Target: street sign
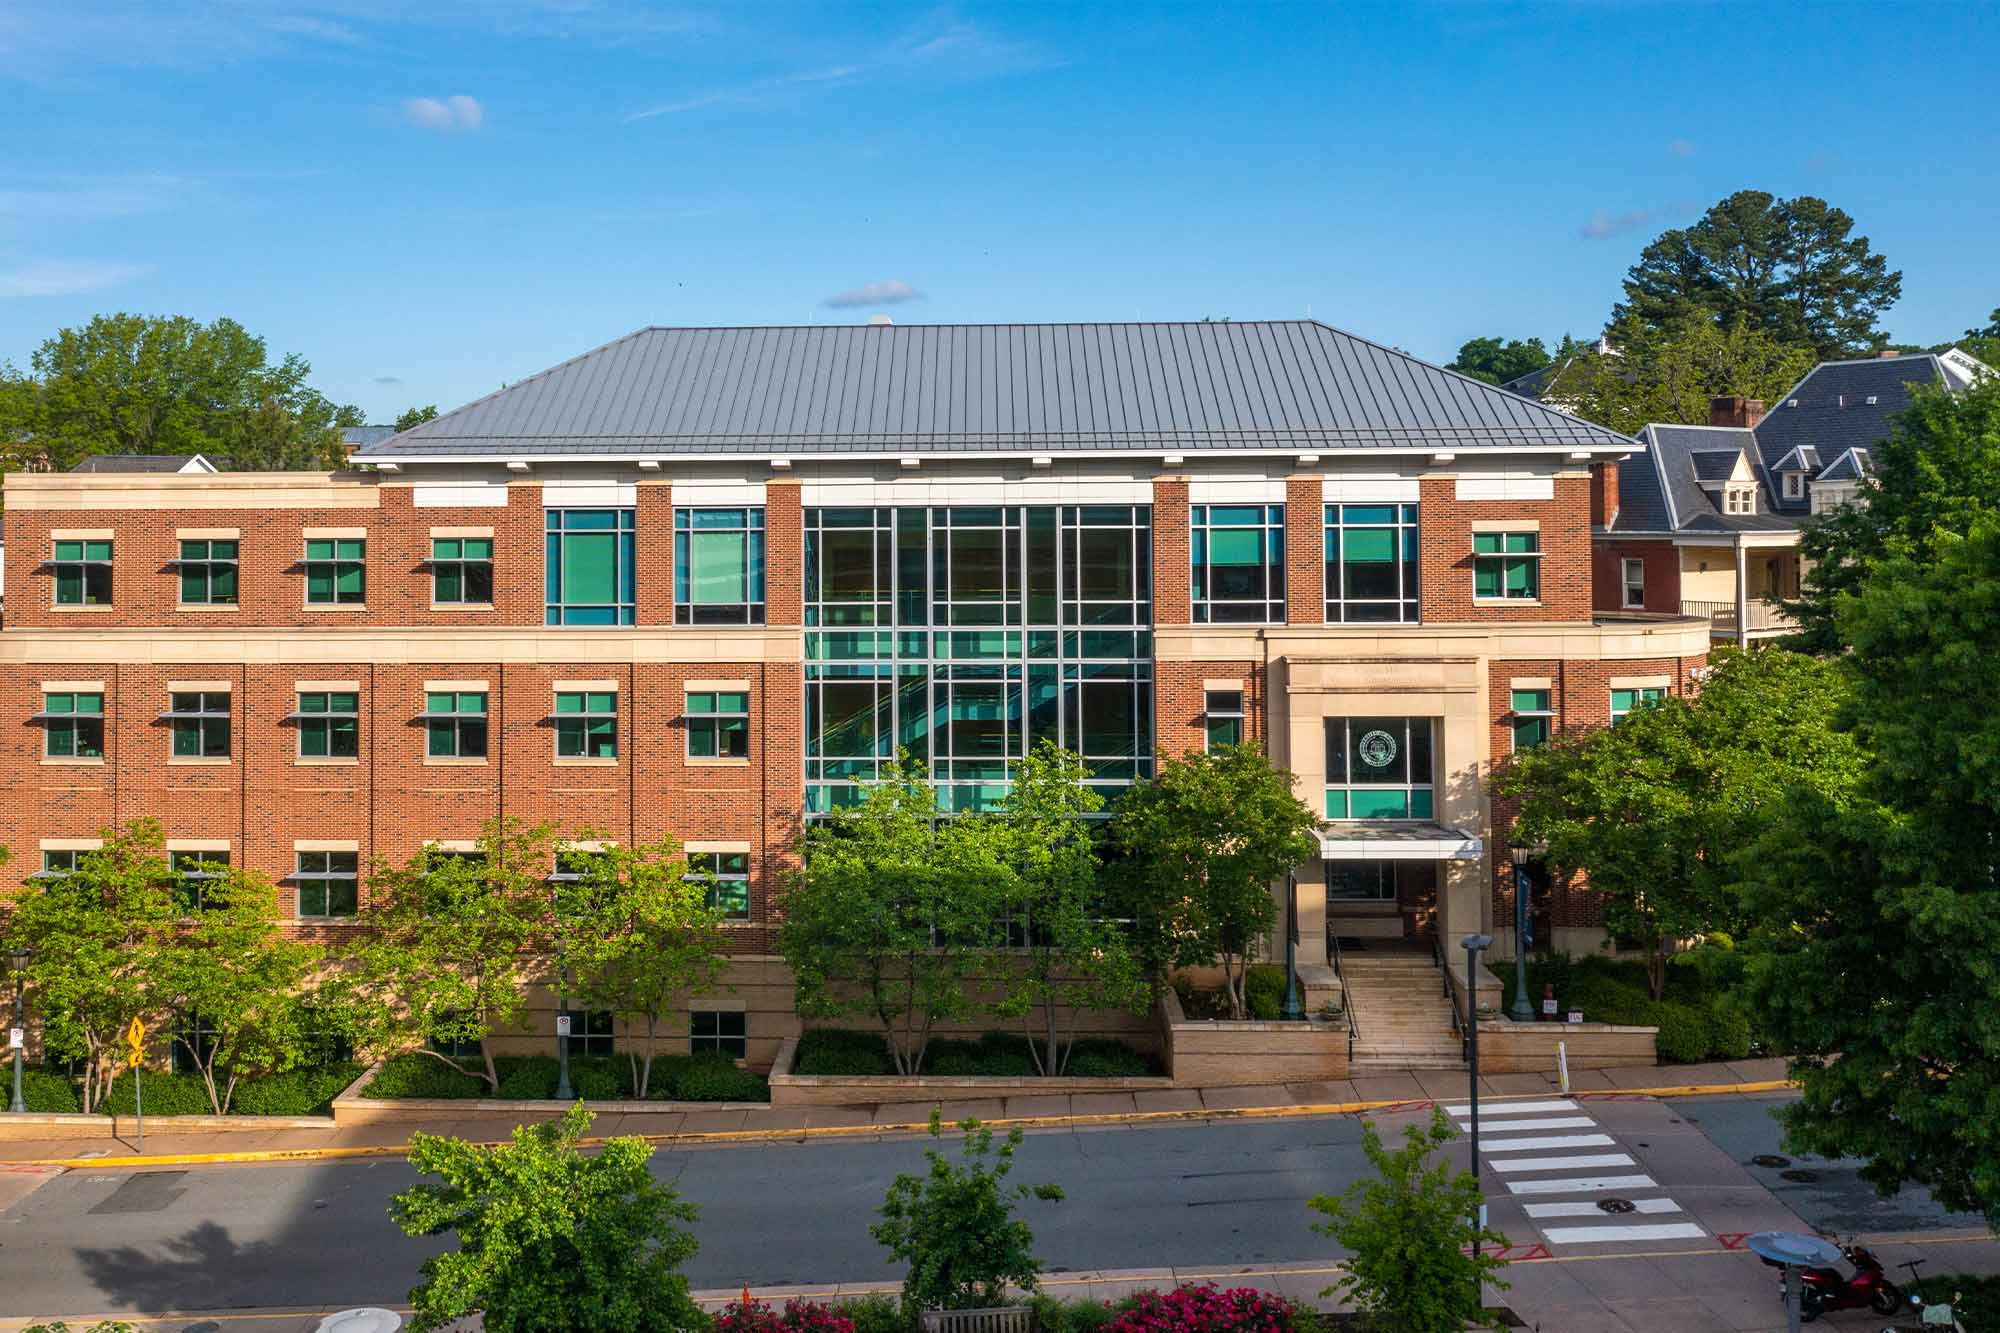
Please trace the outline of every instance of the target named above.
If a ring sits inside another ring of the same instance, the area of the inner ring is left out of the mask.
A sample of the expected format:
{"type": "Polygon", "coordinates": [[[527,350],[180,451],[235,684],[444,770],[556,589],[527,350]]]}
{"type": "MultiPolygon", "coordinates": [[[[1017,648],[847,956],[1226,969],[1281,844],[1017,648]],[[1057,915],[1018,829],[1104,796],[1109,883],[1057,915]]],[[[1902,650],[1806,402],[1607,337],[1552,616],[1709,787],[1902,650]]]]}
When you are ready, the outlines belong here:
{"type": "Polygon", "coordinates": [[[556,1018],[556,1034],[560,1037],[567,1037],[571,1035],[571,1017],[566,1014],[558,1014],[556,1018]]]}
{"type": "Polygon", "coordinates": [[[147,1029],[141,1020],[135,1016],[125,1034],[125,1039],[130,1049],[130,1064],[136,1067],[141,1063],[143,1056],[143,1044],[147,1029]]]}
{"type": "Polygon", "coordinates": [[[9,1038],[8,1045],[10,1049],[22,1049],[25,1045],[25,1030],[20,1027],[10,1027],[9,1032],[9,1038]]]}

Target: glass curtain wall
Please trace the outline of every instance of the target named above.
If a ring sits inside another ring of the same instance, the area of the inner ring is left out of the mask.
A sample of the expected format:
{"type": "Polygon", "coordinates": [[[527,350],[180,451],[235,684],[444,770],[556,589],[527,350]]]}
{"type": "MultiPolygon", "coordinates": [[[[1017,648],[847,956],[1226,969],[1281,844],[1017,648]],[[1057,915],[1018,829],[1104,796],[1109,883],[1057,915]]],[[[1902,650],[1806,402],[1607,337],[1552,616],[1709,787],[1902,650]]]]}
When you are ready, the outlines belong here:
{"type": "Polygon", "coordinates": [[[1084,755],[1093,783],[1108,794],[1153,770],[1150,506],[815,508],[806,511],[807,809],[816,814],[856,801],[884,764],[904,748],[931,767],[946,810],[986,810],[1003,798],[1014,767],[1036,742],[1047,737],[1084,755]]]}

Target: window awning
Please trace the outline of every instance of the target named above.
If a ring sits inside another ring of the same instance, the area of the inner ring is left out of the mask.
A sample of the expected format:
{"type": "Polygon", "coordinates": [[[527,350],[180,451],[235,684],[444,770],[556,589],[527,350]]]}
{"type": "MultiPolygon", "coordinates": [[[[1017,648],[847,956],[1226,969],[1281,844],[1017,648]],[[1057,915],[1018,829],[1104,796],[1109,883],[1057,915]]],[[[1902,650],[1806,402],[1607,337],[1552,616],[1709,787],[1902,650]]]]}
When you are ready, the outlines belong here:
{"type": "Polygon", "coordinates": [[[1483,852],[1483,839],[1436,823],[1395,821],[1345,821],[1320,828],[1321,859],[1332,861],[1367,860],[1478,860],[1483,852]]]}

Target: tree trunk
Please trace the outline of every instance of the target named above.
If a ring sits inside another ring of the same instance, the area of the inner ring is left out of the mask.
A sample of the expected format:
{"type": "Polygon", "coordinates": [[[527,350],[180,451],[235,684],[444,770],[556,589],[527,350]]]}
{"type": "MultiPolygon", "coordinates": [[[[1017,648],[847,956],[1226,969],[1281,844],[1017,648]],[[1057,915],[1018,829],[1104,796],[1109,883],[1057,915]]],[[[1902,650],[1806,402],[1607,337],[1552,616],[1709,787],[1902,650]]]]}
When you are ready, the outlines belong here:
{"type": "Polygon", "coordinates": [[[1646,964],[1647,981],[1651,999],[1657,1002],[1663,1000],[1666,975],[1666,941],[1656,935],[1650,942],[1646,964]]]}
{"type": "Polygon", "coordinates": [[[636,1095],[642,1099],[651,1097],[650,1075],[656,1055],[658,1015],[649,1012],[646,1016],[647,1022],[647,1045],[642,1068],[642,1080],[637,1086],[636,1095]]]}
{"type": "Polygon", "coordinates": [[[1057,1003],[1051,999],[1045,1006],[1047,1019],[1046,1054],[1043,1071],[1046,1076],[1053,1077],[1059,1076],[1065,1071],[1066,1055],[1061,1046],[1057,1003]]]}
{"type": "Polygon", "coordinates": [[[482,1038],[481,1045],[481,1052],[485,1079],[491,1092],[497,1093],[498,1085],[497,1070],[489,1042],[482,1038]]]}

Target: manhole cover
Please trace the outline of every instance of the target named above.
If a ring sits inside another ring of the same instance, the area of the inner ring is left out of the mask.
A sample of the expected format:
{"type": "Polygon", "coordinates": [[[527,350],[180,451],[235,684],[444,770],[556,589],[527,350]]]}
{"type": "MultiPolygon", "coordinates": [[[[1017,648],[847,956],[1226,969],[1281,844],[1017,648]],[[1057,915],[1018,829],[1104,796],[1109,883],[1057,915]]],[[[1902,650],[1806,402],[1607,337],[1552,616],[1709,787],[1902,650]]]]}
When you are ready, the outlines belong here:
{"type": "Polygon", "coordinates": [[[1608,1197],[1598,1201],[1597,1207],[1602,1211],[1611,1214],[1625,1214],[1632,1213],[1635,1209],[1634,1203],[1627,1199],[1616,1197],[1608,1197]]]}
{"type": "Polygon", "coordinates": [[[1820,1174],[1813,1170],[1793,1168],[1779,1172],[1781,1179],[1796,1183],[1814,1183],[1820,1180],[1820,1174]]]}
{"type": "Polygon", "coordinates": [[[1758,1154],[1751,1159],[1752,1164],[1768,1168],[1782,1168],[1790,1166],[1790,1159],[1783,1156],[1771,1154],[1758,1154]]]}

